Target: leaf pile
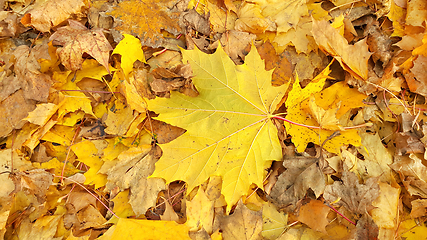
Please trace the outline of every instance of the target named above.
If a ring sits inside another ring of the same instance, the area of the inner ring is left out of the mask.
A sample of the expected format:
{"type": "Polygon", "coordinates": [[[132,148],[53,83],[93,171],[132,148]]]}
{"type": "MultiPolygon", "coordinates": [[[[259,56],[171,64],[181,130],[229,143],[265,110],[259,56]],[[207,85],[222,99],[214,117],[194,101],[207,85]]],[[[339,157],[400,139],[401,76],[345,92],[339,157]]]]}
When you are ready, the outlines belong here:
{"type": "Polygon", "coordinates": [[[426,5],[423,0],[403,1],[319,1],[309,0],[287,1],[226,1],[208,0],[166,1],[128,0],[117,3],[109,1],[6,1],[1,2],[0,23],[0,178],[2,182],[0,204],[0,236],[4,239],[367,239],[421,239],[426,233],[427,179],[427,133],[426,116],[427,79],[424,69],[427,64],[426,5]]]}

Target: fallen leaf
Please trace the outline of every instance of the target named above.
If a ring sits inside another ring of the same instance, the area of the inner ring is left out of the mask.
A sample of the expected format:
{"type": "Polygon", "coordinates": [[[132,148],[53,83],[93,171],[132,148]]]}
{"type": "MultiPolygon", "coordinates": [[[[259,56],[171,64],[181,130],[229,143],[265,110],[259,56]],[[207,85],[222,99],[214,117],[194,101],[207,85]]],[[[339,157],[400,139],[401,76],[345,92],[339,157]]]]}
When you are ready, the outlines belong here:
{"type": "Polygon", "coordinates": [[[220,228],[222,231],[222,235],[224,239],[262,239],[262,234],[261,236],[262,228],[262,214],[260,210],[256,212],[249,209],[240,200],[233,214],[226,216],[220,218],[220,228]]]}
{"type": "Polygon", "coordinates": [[[427,199],[416,199],[411,202],[411,205],[412,207],[410,215],[413,219],[422,217],[426,215],[427,213],[427,199]]]}
{"type": "Polygon", "coordinates": [[[320,21],[313,20],[313,36],[319,46],[320,49],[334,57],[341,65],[345,70],[352,74],[355,78],[366,80],[368,77],[368,61],[371,55],[371,54],[368,50],[368,45],[366,44],[366,40],[362,40],[353,45],[349,45],[347,41],[344,37],[339,34],[338,30],[332,27],[328,22],[324,20],[320,21]]]}
{"type": "Polygon", "coordinates": [[[127,0],[125,1],[121,1],[110,14],[120,23],[115,28],[115,29],[124,33],[132,34],[138,36],[141,40],[142,45],[154,47],[160,47],[164,40],[161,30],[165,30],[176,35],[180,33],[181,29],[178,23],[179,12],[174,12],[170,10],[174,4],[173,2],[166,0],[157,1],[143,0],[127,0]]]}
{"type": "Polygon", "coordinates": [[[113,210],[115,214],[121,218],[129,218],[127,217],[135,216],[135,214],[132,208],[132,207],[129,203],[129,197],[128,199],[129,194],[129,190],[125,190],[118,193],[111,201],[114,202],[114,206],[113,210]]]}
{"type": "Polygon", "coordinates": [[[396,227],[397,220],[398,216],[398,208],[399,202],[400,188],[395,188],[386,183],[380,182],[379,185],[380,189],[378,198],[371,204],[375,207],[371,212],[371,217],[378,227],[383,228],[392,229],[396,227]]]}
{"type": "Polygon", "coordinates": [[[327,216],[330,210],[331,209],[322,202],[323,201],[315,200],[311,200],[310,202],[302,206],[299,210],[298,217],[298,221],[302,222],[308,226],[312,229],[321,232],[326,233],[326,229],[325,228],[329,223],[327,216]]]}
{"type": "Polygon", "coordinates": [[[51,28],[56,26],[71,17],[71,15],[80,13],[86,5],[86,2],[83,0],[49,0],[47,1],[36,2],[38,3],[32,10],[25,14],[21,21],[24,26],[32,26],[38,30],[42,32],[50,32],[51,28]]]}
{"type": "MultiPolygon", "coordinates": [[[[346,144],[351,144],[355,146],[360,146],[360,138],[356,129],[342,130],[340,135],[333,138],[328,141],[325,140],[334,133],[334,131],[323,129],[319,129],[307,127],[308,126],[318,127],[318,122],[305,109],[305,101],[309,100],[310,95],[317,95],[321,103],[323,99],[333,106],[338,102],[339,94],[335,91],[329,91],[325,89],[325,93],[333,95],[326,97],[323,93],[322,89],[330,72],[329,65],[310,83],[303,89],[301,88],[298,78],[296,79],[285,103],[287,108],[287,119],[298,124],[303,124],[307,126],[296,125],[285,121],[284,124],[288,134],[292,135],[292,141],[295,145],[298,152],[303,152],[309,142],[310,142],[320,145],[325,142],[324,147],[326,150],[334,153],[339,153],[339,149],[346,144]],[[325,99],[337,99],[332,101],[325,99]]],[[[352,103],[360,107],[360,102],[351,102],[351,100],[345,108],[349,109],[352,103]]],[[[327,105],[329,109],[331,107],[327,105]]]]}
{"type": "Polygon", "coordinates": [[[281,208],[287,208],[292,211],[295,209],[297,201],[301,200],[306,194],[308,189],[312,189],[317,197],[321,195],[325,188],[326,184],[324,175],[318,165],[318,159],[314,158],[298,157],[294,158],[284,158],[283,165],[286,169],[278,178],[276,183],[271,192],[269,197],[281,208]]]}
{"type": "Polygon", "coordinates": [[[0,138],[8,135],[15,129],[19,129],[24,126],[25,122],[24,118],[28,115],[29,112],[33,111],[37,107],[33,101],[26,101],[24,94],[22,90],[18,90],[18,91],[14,93],[10,96],[0,103],[0,112],[2,113],[0,116],[0,138]],[[17,108],[20,111],[16,111],[17,108]]]}
{"type": "Polygon", "coordinates": [[[425,1],[421,0],[414,0],[407,3],[406,24],[408,24],[414,26],[419,26],[421,27],[423,22],[427,19],[427,5],[425,1]]]}
{"type": "Polygon", "coordinates": [[[132,71],[134,62],[137,60],[141,61],[146,63],[145,59],[140,40],[131,35],[125,34],[123,34],[124,37],[119,43],[113,51],[112,54],[120,54],[121,56],[121,66],[126,77],[128,77],[130,72],[132,71]],[[131,53],[133,54],[128,54],[131,53]]]}
{"type": "Polygon", "coordinates": [[[366,214],[362,216],[362,217],[357,223],[356,228],[357,226],[356,235],[356,239],[365,239],[374,240],[379,239],[379,231],[378,227],[371,217],[366,214]]]}
{"type": "Polygon", "coordinates": [[[269,119],[272,115],[286,90],[286,86],[276,87],[271,87],[271,73],[264,70],[264,64],[257,53],[254,46],[246,58],[246,63],[236,67],[220,46],[213,55],[206,55],[198,50],[188,51],[183,50],[184,62],[190,62],[195,76],[193,80],[200,93],[199,97],[193,98],[172,91],[170,100],[158,98],[148,101],[149,109],[159,113],[158,119],[187,130],[182,136],[175,140],[162,146],[163,156],[156,164],[156,169],[152,177],[161,177],[170,182],[177,180],[184,180],[190,189],[204,182],[209,176],[218,175],[223,177],[222,191],[228,204],[228,210],[244,194],[252,183],[262,186],[265,165],[272,160],[281,158],[281,148],[277,136],[277,129],[269,119]]]}
{"type": "Polygon", "coordinates": [[[148,208],[155,205],[157,198],[159,192],[165,188],[164,180],[157,178],[152,178],[148,179],[146,178],[154,172],[154,164],[156,160],[150,152],[151,148],[151,145],[145,145],[141,144],[140,146],[131,148],[122,152],[118,155],[117,159],[105,162],[99,170],[99,174],[105,174],[107,177],[106,189],[111,190],[117,186],[121,190],[130,189],[129,202],[132,206],[133,210],[137,216],[144,214],[148,208]]]}
{"type": "Polygon", "coordinates": [[[165,206],[165,210],[163,214],[163,215],[160,216],[160,219],[164,221],[173,221],[178,222],[179,218],[177,214],[174,210],[174,209],[169,201],[164,201],[165,206]]]}
{"type": "Polygon", "coordinates": [[[210,201],[208,197],[200,186],[196,196],[192,200],[187,202],[186,207],[186,211],[187,219],[186,226],[190,227],[190,231],[197,231],[203,228],[208,234],[212,234],[212,230],[214,218],[214,202],[210,201]]]}
{"type": "Polygon", "coordinates": [[[262,213],[263,223],[262,232],[262,236],[267,239],[276,239],[286,230],[288,217],[287,214],[279,212],[273,204],[267,203],[263,205],[262,213]]]}
{"type": "Polygon", "coordinates": [[[82,57],[84,52],[90,55],[109,71],[108,63],[109,59],[110,51],[113,50],[110,44],[104,35],[101,29],[88,29],[81,23],[73,20],[69,20],[69,26],[59,28],[49,39],[53,41],[53,45],[58,45],[63,47],[58,48],[57,51],[63,65],[71,71],[75,71],[81,69],[84,61],[82,57]]]}
{"type": "Polygon", "coordinates": [[[246,55],[251,49],[251,43],[256,39],[256,35],[245,32],[235,31],[236,30],[231,30],[222,35],[220,41],[224,48],[224,50],[227,54],[233,61],[236,65],[242,63],[246,55]]]}
{"type": "Polygon", "coordinates": [[[323,195],[326,201],[332,203],[339,199],[339,200],[336,204],[340,206],[344,206],[352,213],[356,216],[360,213],[362,215],[373,209],[372,202],[379,196],[379,191],[378,178],[373,177],[368,179],[365,184],[360,184],[359,180],[355,174],[351,172],[343,171],[342,181],[336,181],[331,185],[327,185],[323,195]]]}
{"type": "Polygon", "coordinates": [[[85,140],[71,146],[71,150],[76,154],[78,161],[82,162],[91,168],[84,174],[86,178],[85,184],[94,184],[96,189],[103,186],[107,183],[107,176],[98,172],[101,168],[104,162],[102,160],[99,155],[102,153],[102,149],[105,148],[103,140],[95,140],[91,141],[85,140]]]}

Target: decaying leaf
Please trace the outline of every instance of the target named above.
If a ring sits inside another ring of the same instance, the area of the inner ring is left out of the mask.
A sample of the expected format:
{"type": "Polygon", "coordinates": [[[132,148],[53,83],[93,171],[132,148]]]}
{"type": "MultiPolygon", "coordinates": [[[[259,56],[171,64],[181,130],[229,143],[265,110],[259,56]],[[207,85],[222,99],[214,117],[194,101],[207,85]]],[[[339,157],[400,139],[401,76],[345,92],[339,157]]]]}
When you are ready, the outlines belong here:
{"type": "Polygon", "coordinates": [[[182,31],[177,20],[179,16],[179,12],[174,12],[170,10],[175,2],[166,0],[159,1],[139,0],[128,0],[124,1],[121,1],[115,9],[111,13],[111,15],[121,22],[114,28],[120,31],[138,36],[140,38],[143,45],[154,47],[159,47],[163,42],[163,36],[160,30],[165,30],[173,34],[178,34],[182,31]]]}
{"type": "Polygon", "coordinates": [[[222,234],[225,239],[263,239],[261,234],[262,230],[262,224],[263,220],[261,211],[256,212],[249,209],[240,201],[239,201],[235,210],[233,214],[229,216],[222,217],[219,221],[220,221],[220,227],[222,231],[222,234]]]}
{"type": "Polygon", "coordinates": [[[330,202],[334,202],[338,200],[337,205],[346,207],[349,211],[356,215],[357,214],[362,215],[373,209],[372,202],[379,196],[379,191],[378,178],[373,177],[367,180],[364,184],[360,184],[359,180],[355,174],[344,170],[342,178],[342,182],[336,181],[331,185],[326,186],[325,191],[323,195],[326,201],[330,202]]]}
{"type": "Polygon", "coordinates": [[[59,28],[50,38],[54,45],[58,45],[63,47],[57,49],[57,52],[64,66],[70,70],[75,71],[81,69],[84,60],[82,57],[84,52],[90,55],[94,58],[109,71],[108,63],[110,51],[113,50],[110,44],[104,35],[101,29],[87,29],[85,26],[78,22],[73,20],[69,20],[69,26],[59,28]]]}

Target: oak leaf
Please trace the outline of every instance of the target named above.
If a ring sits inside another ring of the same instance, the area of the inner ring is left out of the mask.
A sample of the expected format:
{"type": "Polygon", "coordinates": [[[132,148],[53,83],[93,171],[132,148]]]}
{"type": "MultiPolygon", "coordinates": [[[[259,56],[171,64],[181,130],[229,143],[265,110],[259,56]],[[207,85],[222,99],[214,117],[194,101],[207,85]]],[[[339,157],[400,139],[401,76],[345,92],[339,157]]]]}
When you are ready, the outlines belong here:
{"type": "Polygon", "coordinates": [[[142,0],[126,0],[120,2],[110,14],[120,22],[119,24],[115,29],[124,33],[135,35],[140,38],[142,45],[154,47],[158,47],[163,43],[164,39],[161,30],[165,30],[173,34],[180,34],[181,29],[178,23],[178,18],[180,13],[169,10],[173,7],[173,1],[165,0],[158,1],[142,0]]]}
{"type": "Polygon", "coordinates": [[[281,158],[281,149],[277,134],[277,129],[270,119],[284,95],[287,86],[275,87],[271,86],[271,72],[265,71],[263,62],[253,46],[250,53],[245,57],[246,63],[242,65],[236,66],[220,46],[215,53],[211,55],[204,54],[199,50],[183,51],[183,61],[191,64],[195,76],[193,81],[200,94],[197,98],[192,98],[173,91],[170,99],[157,98],[147,101],[149,109],[159,114],[157,119],[188,130],[181,137],[169,143],[162,145],[163,155],[156,165],[156,169],[153,176],[165,178],[167,182],[178,180],[186,181],[190,190],[202,183],[211,176],[215,175],[223,177],[222,191],[228,204],[228,211],[249,188],[252,183],[262,186],[265,168],[271,160],[277,160],[281,158]]]}
{"type": "Polygon", "coordinates": [[[69,20],[69,26],[59,28],[50,38],[54,45],[63,46],[57,49],[57,53],[59,56],[63,65],[69,70],[74,71],[81,69],[84,61],[82,57],[83,53],[87,53],[94,58],[109,71],[108,63],[109,59],[110,51],[113,50],[110,44],[104,35],[101,29],[88,29],[79,22],[73,20],[69,20]]]}

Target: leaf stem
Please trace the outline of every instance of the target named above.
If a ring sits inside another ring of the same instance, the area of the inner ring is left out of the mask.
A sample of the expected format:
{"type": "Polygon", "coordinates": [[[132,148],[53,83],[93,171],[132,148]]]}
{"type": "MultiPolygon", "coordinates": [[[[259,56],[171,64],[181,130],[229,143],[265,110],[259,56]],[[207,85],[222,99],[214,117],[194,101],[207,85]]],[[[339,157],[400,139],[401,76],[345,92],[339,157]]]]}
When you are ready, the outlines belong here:
{"type": "Polygon", "coordinates": [[[62,91],[71,91],[82,92],[86,92],[101,93],[121,93],[119,92],[115,92],[103,91],[99,91],[83,90],[59,90],[62,91]]]}
{"type": "MultiPolygon", "coordinates": [[[[282,117],[276,115],[276,116],[271,117],[273,118],[285,121],[291,124],[299,126],[304,127],[315,129],[324,129],[321,127],[317,126],[313,126],[297,123],[282,117]]],[[[372,126],[372,123],[364,123],[359,125],[347,127],[343,127],[344,130],[354,129],[363,127],[367,127],[372,126]]],[[[327,128],[326,130],[328,130],[327,128]]]]}
{"type": "Polygon", "coordinates": [[[330,208],[342,217],[352,224],[356,226],[356,223],[355,223],[348,218],[342,214],[328,203],[326,202],[325,202],[328,207],[330,208]]]}

